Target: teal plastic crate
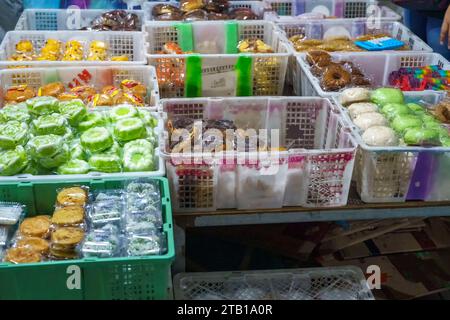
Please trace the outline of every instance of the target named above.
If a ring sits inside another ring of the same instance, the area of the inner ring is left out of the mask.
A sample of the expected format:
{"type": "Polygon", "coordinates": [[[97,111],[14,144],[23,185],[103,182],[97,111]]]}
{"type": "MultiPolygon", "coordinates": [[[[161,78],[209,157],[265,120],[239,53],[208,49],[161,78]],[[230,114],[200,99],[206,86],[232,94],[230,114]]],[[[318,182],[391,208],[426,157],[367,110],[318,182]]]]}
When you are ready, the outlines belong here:
{"type": "MultiPolygon", "coordinates": [[[[86,258],[77,260],[55,261],[17,265],[6,263],[0,263],[0,300],[11,299],[171,299],[171,279],[170,268],[175,256],[171,202],[167,178],[151,178],[158,182],[160,186],[163,218],[164,223],[163,230],[167,237],[167,253],[159,256],[108,258],[86,258]]],[[[117,179],[97,179],[85,181],[76,181],[54,182],[45,181],[12,183],[0,183],[0,200],[19,202],[27,206],[27,216],[53,213],[57,189],[73,185],[87,185],[92,190],[121,188],[128,179],[124,178],[117,179]]]]}

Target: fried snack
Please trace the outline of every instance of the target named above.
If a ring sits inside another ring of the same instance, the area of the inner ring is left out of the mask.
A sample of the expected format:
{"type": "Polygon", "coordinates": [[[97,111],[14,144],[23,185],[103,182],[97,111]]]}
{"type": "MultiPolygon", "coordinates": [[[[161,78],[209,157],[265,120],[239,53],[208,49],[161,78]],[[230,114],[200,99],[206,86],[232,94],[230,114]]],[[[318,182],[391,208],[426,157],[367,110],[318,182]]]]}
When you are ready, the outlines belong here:
{"type": "Polygon", "coordinates": [[[50,249],[50,257],[55,260],[70,260],[78,258],[78,254],[74,251],[73,250],[67,251],[63,250],[59,250],[53,247],[51,248],[50,249]]]}
{"type": "Polygon", "coordinates": [[[26,236],[45,238],[48,236],[51,224],[51,220],[49,216],[43,215],[39,215],[41,216],[37,216],[24,219],[22,223],[20,224],[19,229],[21,235],[26,236]]]}
{"type": "Polygon", "coordinates": [[[84,220],[84,211],[83,207],[74,205],[72,206],[67,206],[56,209],[51,220],[53,224],[61,226],[73,226],[81,224],[84,220]]]}
{"type": "Polygon", "coordinates": [[[46,60],[55,61],[59,60],[61,52],[61,46],[62,46],[60,41],[53,39],[48,39],[46,42],[45,46],[41,49],[40,55],[38,56],[37,60],[46,60]]]}
{"type": "Polygon", "coordinates": [[[239,52],[244,53],[272,53],[274,52],[271,46],[270,46],[266,44],[261,40],[257,39],[248,39],[246,40],[241,40],[238,44],[238,48],[239,52]]]}
{"type": "Polygon", "coordinates": [[[127,55],[121,55],[119,56],[115,56],[111,57],[111,59],[109,60],[114,61],[129,61],[129,59],[127,55]]]}
{"type": "Polygon", "coordinates": [[[70,187],[62,189],[58,194],[57,197],[57,205],[62,206],[83,206],[87,203],[88,197],[86,190],[80,187],[70,187]]]}
{"type": "Polygon", "coordinates": [[[25,237],[18,240],[16,245],[18,248],[22,247],[26,247],[31,249],[34,251],[44,255],[48,254],[49,248],[49,244],[47,240],[37,237],[25,237]]]}
{"type": "Polygon", "coordinates": [[[51,240],[53,244],[64,246],[70,246],[68,247],[74,246],[81,242],[83,239],[85,233],[81,228],[73,227],[63,227],[57,229],[52,233],[51,240]]]}
{"type": "Polygon", "coordinates": [[[133,80],[126,79],[121,82],[120,87],[120,88],[126,92],[130,92],[138,96],[145,97],[147,94],[147,88],[141,83],[137,81],[133,80]]]}
{"type": "Polygon", "coordinates": [[[314,51],[309,51],[306,55],[306,59],[309,64],[317,66],[321,68],[328,66],[331,62],[331,56],[327,52],[318,50],[312,50],[314,51]]]}
{"type": "Polygon", "coordinates": [[[12,248],[8,249],[8,250],[5,257],[5,261],[17,264],[24,263],[36,263],[41,261],[41,254],[40,254],[32,249],[27,247],[15,247],[17,248],[12,248]]]}
{"type": "Polygon", "coordinates": [[[65,47],[65,51],[62,60],[67,61],[78,61],[83,60],[83,46],[80,42],[75,40],[71,40],[66,43],[65,47]]]}
{"type": "Polygon", "coordinates": [[[112,96],[119,93],[120,91],[120,89],[114,86],[110,85],[102,88],[101,93],[106,94],[112,96]]]}
{"type": "Polygon", "coordinates": [[[16,45],[16,52],[20,54],[21,53],[28,54],[32,55],[34,51],[34,47],[31,41],[27,40],[20,40],[16,45]]]}
{"type": "Polygon", "coordinates": [[[113,101],[112,96],[111,96],[107,94],[96,94],[92,96],[87,100],[95,107],[98,106],[111,106],[113,105],[113,101]]]}
{"type": "Polygon", "coordinates": [[[163,49],[163,53],[166,54],[183,54],[183,52],[180,46],[176,43],[172,42],[167,42],[169,43],[164,44],[163,49]]]}
{"type": "Polygon", "coordinates": [[[77,94],[68,92],[65,92],[58,95],[57,98],[60,101],[69,101],[77,99],[79,99],[79,96],[77,94]]]}
{"type": "Polygon", "coordinates": [[[434,114],[438,120],[442,122],[443,123],[450,123],[450,101],[447,99],[445,99],[435,107],[434,114]]]}
{"type": "Polygon", "coordinates": [[[65,89],[64,85],[60,82],[52,82],[54,83],[50,83],[39,88],[38,92],[38,96],[50,96],[57,97],[61,94],[64,93],[65,89]]]}
{"type": "Polygon", "coordinates": [[[36,96],[34,89],[25,84],[21,85],[13,86],[7,89],[4,98],[7,103],[18,103],[23,102],[27,100],[36,96]]]}
{"type": "Polygon", "coordinates": [[[77,97],[85,102],[88,101],[89,97],[94,95],[97,93],[95,89],[96,88],[94,88],[90,86],[76,86],[78,87],[74,87],[69,91],[72,93],[76,95],[77,97]]]}
{"type": "Polygon", "coordinates": [[[188,12],[197,9],[201,9],[203,8],[205,4],[204,4],[203,0],[181,0],[180,3],[180,9],[185,12],[188,12]]]}
{"type": "Polygon", "coordinates": [[[107,60],[108,45],[105,42],[101,41],[93,40],[90,44],[89,54],[88,55],[87,60],[92,61],[103,61],[107,60]]]}
{"type": "Polygon", "coordinates": [[[129,92],[125,92],[121,91],[117,94],[112,97],[113,105],[124,104],[130,104],[138,106],[142,106],[144,105],[144,101],[142,97],[133,94],[129,92]]]}
{"type": "Polygon", "coordinates": [[[348,85],[351,81],[351,77],[350,73],[345,70],[341,65],[337,64],[330,64],[325,70],[321,83],[322,88],[326,91],[337,91],[343,88],[348,85]]]}

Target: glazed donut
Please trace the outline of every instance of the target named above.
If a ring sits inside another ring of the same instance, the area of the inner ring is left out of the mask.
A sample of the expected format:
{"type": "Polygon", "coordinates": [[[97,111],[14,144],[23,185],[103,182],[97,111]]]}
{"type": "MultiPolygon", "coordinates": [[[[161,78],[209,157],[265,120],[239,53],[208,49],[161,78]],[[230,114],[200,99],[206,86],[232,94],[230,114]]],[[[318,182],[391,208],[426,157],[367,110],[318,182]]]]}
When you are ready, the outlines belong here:
{"type": "Polygon", "coordinates": [[[351,77],[350,73],[345,70],[341,65],[337,64],[330,64],[326,69],[323,76],[321,83],[322,88],[326,91],[338,91],[346,86],[351,83],[351,77]]]}
{"type": "Polygon", "coordinates": [[[306,59],[308,63],[312,66],[316,66],[321,68],[329,66],[331,62],[331,56],[326,51],[316,50],[310,50],[306,55],[306,59]]]}

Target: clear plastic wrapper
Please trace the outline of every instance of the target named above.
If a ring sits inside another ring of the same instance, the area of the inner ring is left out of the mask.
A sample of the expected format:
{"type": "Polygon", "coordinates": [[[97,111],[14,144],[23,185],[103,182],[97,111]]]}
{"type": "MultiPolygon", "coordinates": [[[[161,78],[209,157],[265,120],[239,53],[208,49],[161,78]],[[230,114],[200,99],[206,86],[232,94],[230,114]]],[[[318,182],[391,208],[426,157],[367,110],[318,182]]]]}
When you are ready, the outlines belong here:
{"type": "Polygon", "coordinates": [[[118,256],[120,253],[122,241],[120,235],[118,227],[112,224],[108,224],[99,229],[93,229],[87,233],[84,241],[81,248],[82,255],[85,257],[94,257],[105,258],[118,256]]]}
{"type": "Polygon", "coordinates": [[[9,228],[8,226],[0,225],[0,247],[3,247],[7,245],[8,240],[9,228]]]}
{"type": "Polygon", "coordinates": [[[72,187],[67,187],[57,190],[56,206],[84,206],[88,203],[89,197],[89,188],[85,186],[70,186],[72,187]]]}
{"type": "Polygon", "coordinates": [[[100,192],[96,194],[94,202],[90,205],[89,216],[90,221],[95,228],[111,223],[119,227],[122,226],[124,210],[124,203],[122,193],[120,190],[105,190],[104,192],[100,192]]]}
{"type": "Polygon", "coordinates": [[[150,234],[146,235],[133,235],[129,236],[127,244],[127,256],[137,256],[158,255],[163,254],[166,250],[166,243],[164,234],[150,234]]]}
{"type": "Polygon", "coordinates": [[[13,225],[17,223],[22,215],[25,211],[25,207],[22,205],[18,203],[12,202],[0,202],[0,225],[13,225]]]}
{"type": "Polygon", "coordinates": [[[125,230],[127,234],[147,234],[156,233],[160,232],[161,227],[163,222],[162,223],[162,218],[160,212],[150,212],[147,211],[143,212],[127,212],[125,218],[125,230]]]}
{"type": "Polygon", "coordinates": [[[51,227],[51,217],[46,215],[41,215],[37,216],[25,218],[20,224],[19,227],[19,232],[20,236],[26,236],[37,237],[45,239],[50,235],[51,227]]]}

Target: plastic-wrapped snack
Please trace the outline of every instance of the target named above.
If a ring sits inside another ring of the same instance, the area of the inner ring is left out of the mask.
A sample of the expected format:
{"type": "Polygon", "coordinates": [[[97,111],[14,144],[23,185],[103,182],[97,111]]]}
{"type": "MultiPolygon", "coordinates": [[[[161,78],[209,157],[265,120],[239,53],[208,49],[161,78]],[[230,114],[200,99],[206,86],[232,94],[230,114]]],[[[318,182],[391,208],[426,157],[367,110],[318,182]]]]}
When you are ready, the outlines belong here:
{"type": "Polygon", "coordinates": [[[258,39],[247,39],[245,40],[241,40],[238,44],[238,48],[239,52],[244,53],[272,53],[274,52],[272,47],[263,42],[262,40],[258,39]]]}
{"type": "Polygon", "coordinates": [[[79,124],[86,117],[87,113],[87,109],[85,105],[82,100],[78,99],[73,100],[69,101],[64,101],[59,103],[59,111],[68,121],[71,126],[75,126],[79,124]]]}
{"type": "Polygon", "coordinates": [[[120,87],[121,89],[125,91],[130,92],[138,96],[145,97],[147,94],[147,90],[145,86],[141,83],[137,81],[133,80],[126,79],[121,82],[120,87]]]}
{"type": "Polygon", "coordinates": [[[4,259],[5,262],[10,262],[15,264],[26,263],[36,263],[41,261],[42,257],[39,253],[28,247],[15,247],[7,250],[4,259]]]}
{"type": "MultiPolygon", "coordinates": [[[[146,234],[159,233],[161,227],[163,223],[161,213],[157,211],[149,211],[137,212],[133,206],[132,211],[127,211],[125,219],[125,230],[127,234],[146,234]]],[[[139,200],[144,200],[143,198],[139,200]]]]}
{"type": "Polygon", "coordinates": [[[37,237],[31,237],[28,236],[24,237],[20,237],[17,241],[15,245],[15,247],[22,248],[28,248],[42,255],[47,255],[49,252],[49,248],[50,244],[49,244],[48,240],[37,237]]]}
{"type": "Polygon", "coordinates": [[[6,150],[0,150],[0,176],[9,176],[14,175],[19,173],[26,167],[28,163],[28,159],[27,154],[25,150],[22,146],[18,146],[14,149],[6,150]]]}
{"type": "Polygon", "coordinates": [[[133,106],[128,104],[122,104],[114,107],[110,110],[109,110],[108,114],[113,122],[117,122],[119,120],[132,117],[137,117],[138,113],[137,109],[133,106]]]}
{"type": "Polygon", "coordinates": [[[56,229],[51,236],[50,257],[57,260],[72,259],[79,257],[77,250],[77,246],[81,243],[84,237],[85,233],[83,229],[76,227],[64,227],[56,229]]]}
{"type": "Polygon", "coordinates": [[[83,221],[84,223],[85,212],[83,207],[76,205],[67,206],[56,208],[53,215],[51,220],[52,224],[58,227],[65,226],[75,226],[82,227],[83,221]]]}
{"type": "Polygon", "coordinates": [[[96,257],[105,258],[117,256],[119,255],[121,247],[121,239],[119,233],[119,229],[114,224],[108,224],[99,229],[94,229],[87,233],[84,241],[82,245],[81,251],[84,257],[96,257]]]}
{"type": "Polygon", "coordinates": [[[19,145],[23,145],[27,142],[28,136],[28,128],[27,124],[22,122],[16,121],[10,121],[4,124],[0,124],[0,148],[5,149],[12,149],[19,145]]]}
{"type": "Polygon", "coordinates": [[[24,206],[18,203],[12,202],[0,202],[0,225],[12,225],[16,224],[23,213],[24,211],[24,206]]]}
{"type": "Polygon", "coordinates": [[[73,186],[71,187],[67,187],[57,191],[56,204],[58,206],[85,206],[88,201],[88,188],[84,186],[73,186]]]}
{"type": "Polygon", "coordinates": [[[67,162],[70,158],[69,146],[68,145],[64,143],[59,151],[55,154],[51,156],[47,157],[35,158],[36,161],[43,167],[47,169],[53,169],[58,167],[62,165],[67,162]]]}
{"type": "Polygon", "coordinates": [[[83,44],[80,42],[75,40],[71,40],[71,41],[66,42],[65,49],[65,51],[62,58],[63,61],[78,61],[83,60],[83,56],[84,48],[83,44]]]}
{"type": "Polygon", "coordinates": [[[158,192],[153,192],[153,194],[150,190],[140,194],[127,191],[125,195],[126,201],[126,206],[127,212],[147,212],[151,213],[155,216],[153,221],[161,221],[161,209],[160,196],[158,192]]]}
{"type": "Polygon", "coordinates": [[[4,98],[7,103],[17,103],[24,102],[27,100],[36,96],[36,93],[34,89],[25,84],[21,85],[20,85],[9,87],[6,91],[4,98]]]}
{"type": "Polygon", "coordinates": [[[155,169],[154,158],[154,147],[151,143],[146,140],[142,139],[131,141],[124,145],[123,160],[124,171],[130,172],[151,171],[155,169]]]}
{"type": "Polygon", "coordinates": [[[127,195],[130,194],[136,194],[136,196],[143,198],[148,198],[146,197],[154,198],[159,200],[160,198],[160,194],[159,187],[158,183],[152,180],[146,179],[142,178],[144,179],[140,179],[128,182],[125,189],[127,195]]]}
{"type": "Polygon", "coordinates": [[[87,114],[87,116],[79,123],[78,124],[78,130],[81,131],[85,131],[91,128],[96,127],[100,127],[106,125],[106,120],[102,113],[100,112],[91,112],[87,114]]]}
{"type": "Polygon", "coordinates": [[[103,61],[107,60],[108,46],[105,42],[96,40],[95,40],[90,43],[89,53],[87,59],[87,60],[92,61],[103,61]]]}
{"type": "Polygon", "coordinates": [[[87,130],[81,135],[80,140],[83,147],[87,149],[92,153],[99,152],[109,148],[113,145],[113,138],[107,128],[101,127],[95,127],[87,130]]]}
{"type": "Polygon", "coordinates": [[[28,109],[25,103],[20,103],[16,104],[10,104],[5,106],[1,109],[0,110],[0,122],[5,123],[11,121],[17,121],[23,123],[27,123],[31,120],[31,116],[28,111],[28,109]]]}
{"type": "Polygon", "coordinates": [[[45,44],[42,48],[40,54],[37,58],[37,60],[43,60],[56,61],[60,59],[62,45],[60,41],[53,39],[48,39],[45,44]]]}
{"type": "Polygon", "coordinates": [[[89,217],[92,224],[96,227],[112,223],[117,225],[121,225],[123,218],[124,209],[122,193],[119,191],[112,190],[114,191],[107,191],[98,193],[95,198],[95,201],[93,202],[89,211],[89,217]]]}
{"type": "Polygon", "coordinates": [[[118,155],[109,153],[97,153],[92,155],[89,159],[88,163],[92,171],[100,172],[113,173],[122,171],[122,163],[121,159],[118,155]]]}
{"type": "Polygon", "coordinates": [[[50,216],[42,215],[26,218],[23,220],[19,227],[19,232],[21,236],[29,236],[42,238],[46,238],[50,235],[51,220],[50,216]]]}
{"type": "Polygon", "coordinates": [[[0,225],[0,247],[3,247],[7,245],[8,236],[9,232],[9,226],[0,225]]]}
{"type": "Polygon", "coordinates": [[[69,101],[80,98],[74,93],[69,92],[65,92],[58,95],[57,98],[60,102],[63,101],[69,101]]]}
{"type": "Polygon", "coordinates": [[[151,126],[149,127],[153,128],[157,127],[158,123],[158,119],[149,111],[148,110],[138,109],[138,114],[140,118],[144,123],[147,126],[151,126]]]}
{"type": "Polygon", "coordinates": [[[90,97],[89,100],[89,101],[93,107],[102,106],[112,106],[113,104],[113,100],[111,96],[107,94],[102,94],[104,93],[100,94],[96,94],[90,97]]]}
{"type": "Polygon", "coordinates": [[[121,119],[117,121],[114,127],[114,134],[117,140],[124,142],[141,138],[145,136],[146,132],[144,124],[141,119],[135,117],[129,118],[121,119]]]}
{"type": "Polygon", "coordinates": [[[51,113],[53,114],[43,115],[34,120],[33,121],[33,128],[35,135],[48,135],[46,134],[64,135],[67,131],[68,124],[65,117],[58,113],[51,113]]]}
{"type": "Polygon", "coordinates": [[[65,92],[65,89],[64,85],[60,82],[53,82],[39,88],[38,92],[38,96],[50,96],[57,97],[61,94],[65,92]]]}
{"type": "Polygon", "coordinates": [[[26,102],[28,109],[32,114],[39,115],[45,115],[50,114],[56,112],[58,112],[59,101],[55,97],[45,96],[41,96],[39,97],[35,97],[27,100],[26,102]]]}
{"type": "Polygon", "coordinates": [[[85,174],[89,172],[90,168],[89,164],[85,161],[80,159],[72,159],[58,167],[57,172],[58,174],[62,175],[69,174],[67,175],[74,174],[85,174]]]}
{"type": "Polygon", "coordinates": [[[29,154],[32,158],[37,159],[48,157],[51,157],[55,155],[62,149],[64,142],[62,137],[57,135],[49,134],[51,135],[34,136],[27,144],[27,150],[29,154]]]}
{"type": "Polygon", "coordinates": [[[160,255],[165,251],[163,241],[162,235],[152,234],[147,235],[132,235],[128,238],[127,249],[127,256],[139,256],[156,255],[160,255]]]}
{"type": "Polygon", "coordinates": [[[95,89],[91,86],[79,86],[71,88],[70,93],[71,93],[75,94],[78,98],[85,102],[87,102],[89,98],[97,93],[95,89]]]}

